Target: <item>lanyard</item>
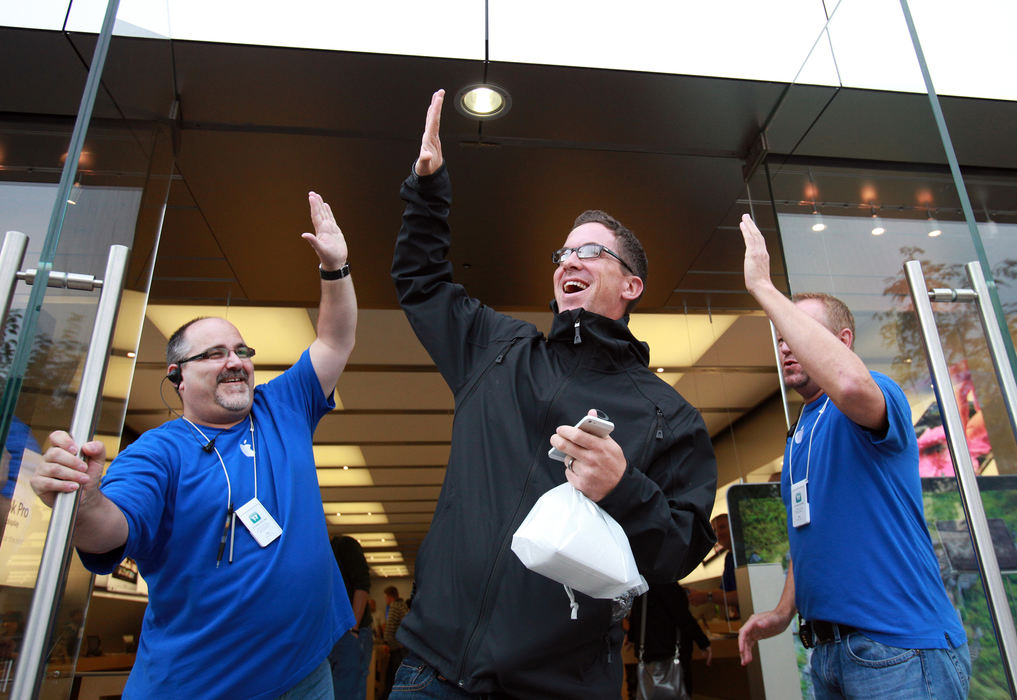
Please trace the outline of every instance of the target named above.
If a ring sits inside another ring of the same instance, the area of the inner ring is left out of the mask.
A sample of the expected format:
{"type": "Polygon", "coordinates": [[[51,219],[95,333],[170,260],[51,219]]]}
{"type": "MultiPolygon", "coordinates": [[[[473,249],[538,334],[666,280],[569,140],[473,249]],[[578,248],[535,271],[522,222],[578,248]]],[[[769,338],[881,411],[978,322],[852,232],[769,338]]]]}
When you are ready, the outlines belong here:
{"type": "MultiPolygon", "coordinates": [[[[811,429],[809,437],[806,468],[806,473],[803,481],[807,483],[810,469],[812,440],[817,426],[825,411],[829,402],[829,396],[827,396],[823,405],[820,409],[816,419],[811,429]]],[[[797,429],[792,437],[789,450],[788,465],[789,478],[792,485],[796,483],[793,477],[793,451],[798,433],[797,429]]],[[[804,411],[805,406],[803,404],[799,417],[800,422],[801,416],[804,411]]]]}
{"type": "MultiPolygon", "coordinates": [[[[221,466],[227,482],[227,515],[219,548],[216,565],[218,569],[225,546],[227,529],[229,533],[230,545],[228,563],[232,564],[236,516],[232,501],[232,494],[231,483],[228,472],[221,454],[215,444],[214,439],[210,442],[221,466]]],[[[249,428],[251,439],[251,446],[253,453],[254,493],[254,499],[257,500],[257,463],[254,430],[253,411],[249,416],[249,428]]],[[[209,439],[200,428],[184,416],[184,420],[188,422],[207,442],[209,439]]]]}

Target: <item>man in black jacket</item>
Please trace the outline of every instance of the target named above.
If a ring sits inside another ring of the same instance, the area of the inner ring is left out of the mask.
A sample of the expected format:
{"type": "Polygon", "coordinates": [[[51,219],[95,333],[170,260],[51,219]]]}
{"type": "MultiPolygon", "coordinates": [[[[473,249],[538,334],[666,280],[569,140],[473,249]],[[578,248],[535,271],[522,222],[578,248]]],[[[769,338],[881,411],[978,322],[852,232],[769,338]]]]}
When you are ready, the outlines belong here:
{"type": "Polygon", "coordinates": [[[410,651],[395,678],[392,698],[443,697],[617,698],[622,682],[621,624],[628,602],[581,598],[577,619],[570,619],[570,604],[562,585],[526,569],[510,550],[511,537],[540,495],[567,480],[612,516],[625,531],[641,574],[652,582],[673,581],[692,570],[714,542],[708,518],[715,497],[716,467],[710,441],[699,413],[648,369],[648,348],[629,333],[626,316],[643,292],[647,260],[636,237],[603,211],[581,215],[562,248],[552,255],[556,318],[547,338],[535,326],[492,311],[452,282],[452,266],[446,257],[451,237],[447,221],[452,192],[438,136],[443,90],[432,97],[419,156],[400,193],[407,204],[392,267],[401,306],[455,396],[456,412],[447,474],[428,535],[417,556],[413,605],[397,636],[410,651]],[[571,426],[594,408],[604,410],[617,427],[609,437],[598,437],[571,426]],[[549,445],[566,453],[565,466],[547,456],[549,445]]]}

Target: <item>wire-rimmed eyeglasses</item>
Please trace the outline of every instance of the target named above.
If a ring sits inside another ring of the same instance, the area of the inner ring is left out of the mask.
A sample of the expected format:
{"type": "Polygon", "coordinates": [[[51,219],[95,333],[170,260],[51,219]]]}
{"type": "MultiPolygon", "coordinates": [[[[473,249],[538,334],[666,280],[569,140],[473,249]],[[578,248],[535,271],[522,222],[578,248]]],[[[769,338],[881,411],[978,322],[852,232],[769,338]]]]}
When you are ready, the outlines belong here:
{"type": "Polygon", "coordinates": [[[628,264],[617,254],[602,244],[592,243],[585,243],[575,248],[565,247],[559,249],[553,252],[551,257],[554,264],[559,264],[565,260],[573,253],[577,255],[579,259],[588,259],[600,257],[601,254],[605,252],[617,260],[632,274],[636,274],[628,264]]]}
{"type": "Polygon", "coordinates": [[[244,345],[239,345],[232,349],[225,346],[218,346],[210,348],[205,351],[179,361],[175,364],[180,365],[193,361],[200,360],[207,360],[220,361],[226,359],[232,351],[241,360],[248,359],[254,356],[255,352],[254,348],[244,345]]]}

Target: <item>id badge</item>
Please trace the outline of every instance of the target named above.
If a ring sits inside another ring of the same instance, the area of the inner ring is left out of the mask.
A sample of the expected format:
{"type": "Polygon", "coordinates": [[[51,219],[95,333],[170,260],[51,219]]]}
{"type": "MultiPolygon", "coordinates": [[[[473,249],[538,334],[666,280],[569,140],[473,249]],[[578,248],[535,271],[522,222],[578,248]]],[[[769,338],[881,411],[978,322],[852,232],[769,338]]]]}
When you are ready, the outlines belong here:
{"type": "Polygon", "coordinates": [[[253,498],[236,511],[236,515],[261,547],[266,546],[279,537],[282,531],[280,527],[257,498],[253,498]]]}
{"type": "Polygon", "coordinates": [[[810,520],[810,509],[808,501],[807,486],[807,479],[792,485],[791,501],[792,507],[792,525],[797,528],[809,524],[810,520]]]}

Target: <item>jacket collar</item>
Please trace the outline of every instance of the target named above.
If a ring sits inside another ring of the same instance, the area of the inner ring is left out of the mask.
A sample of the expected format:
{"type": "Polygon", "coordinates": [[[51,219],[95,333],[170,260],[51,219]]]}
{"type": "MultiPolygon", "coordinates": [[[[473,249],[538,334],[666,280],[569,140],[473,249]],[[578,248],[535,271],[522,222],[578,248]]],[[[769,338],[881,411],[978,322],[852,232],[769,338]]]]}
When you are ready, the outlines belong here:
{"type": "Polygon", "coordinates": [[[649,345],[634,337],[628,327],[629,316],[627,314],[617,321],[582,309],[574,309],[558,313],[557,301],[552,301],[550,307],[555,314],[548,340],[575,344],[576,322],[580,322],[578,332],[582,342],[578,347],[583,347],[588,343],[596,349],[609,355],[615,363],[628,364],[634,361],[644,367],[649,365],[649,345]]]}

